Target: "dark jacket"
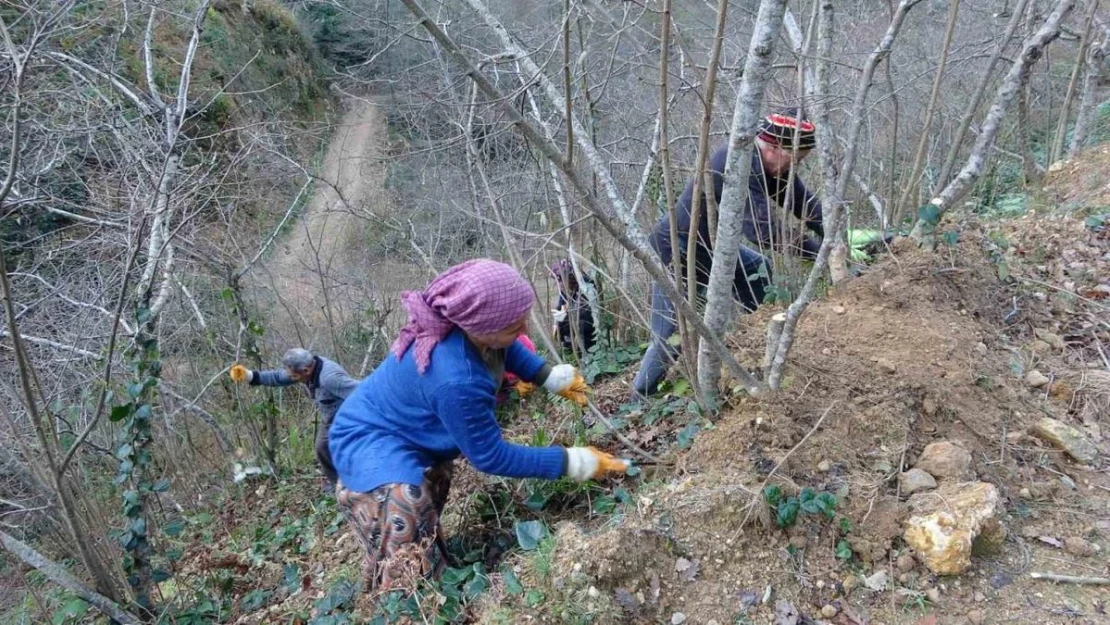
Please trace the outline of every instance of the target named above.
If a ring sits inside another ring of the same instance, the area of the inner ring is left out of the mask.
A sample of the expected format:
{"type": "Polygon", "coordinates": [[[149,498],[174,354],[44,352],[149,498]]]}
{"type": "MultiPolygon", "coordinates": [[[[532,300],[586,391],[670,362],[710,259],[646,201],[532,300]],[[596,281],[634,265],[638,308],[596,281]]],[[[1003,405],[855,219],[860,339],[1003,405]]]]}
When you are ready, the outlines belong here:
{"type": "MultiPolygon", "coordinates": [[[[325,358],[315,356],[316,365],[312,379],[305,383],[306,390],[315,403],[323,418],[323,424],[329,424],[345,398],[358,386],[360,380],[351,378],[340,364],[325,358]]],[[[283,368],[274,370],[254,371],[250,381],[250,385],[275,386],[288,386],[295,383],[283,368]]]]}
{"type": "MultiPolygon", "coordinates": [[[[781,247],[778,237],[778,221],[770,205],[771,200],[789,210],[819,237],[823,237],[822,206],[796,174],[793,180],[793,192],[789,194],[787,177],[778,178],[765,175],[758,149],[754,149],[748,183],[748,199],[743,216],[742,233],[752,243],[766,248],[777,249],[781,247]],[[790,207],[785,206],[790,195],[790,207]]],[[[696,257],[698,284],[707,284],[712,261],[712,249],[709,243],[709,228],[704,189],[698,207],[700,211],[696,257]]],[[[675,206],[678,225],[678,239],[682,248],[679,253],[684,266],[691,218],[691,202],[693,194],[693,178],[690,178],[675,206]]],[[[665,214],[656,225],[652,238],[652,245],[663,262],[669,266],[672,260],[669,217],[665,214]]],[[[707,165],[712,177],[715,202],[719,207],[723,188],[723,173],[726,163],[728,148],[727,144],[713,153],[707,165]]],[[[818,240],[804,239],[800,253],[805,257],[815,257],[820,244],[818,240]]],[[[747,280],[738,262],[735,279],[737,285],[744,285],[747,280]]]]}
{"type": "Polygon", "coordinates": [[[563,320],[557,323],[557,334],[562,347],[569,350],[573,348],[573,342],[575,337],[572,332],[572,323],[577,317],[577,336],[579,345],[583,346],[583,351],[588,352],[596,342],[596,330],[593,318],[592,309],[581,291],[569,300],[564,292],[560,290],[555,309],[561,309],[566,307],[567,315],[563,320]]]}

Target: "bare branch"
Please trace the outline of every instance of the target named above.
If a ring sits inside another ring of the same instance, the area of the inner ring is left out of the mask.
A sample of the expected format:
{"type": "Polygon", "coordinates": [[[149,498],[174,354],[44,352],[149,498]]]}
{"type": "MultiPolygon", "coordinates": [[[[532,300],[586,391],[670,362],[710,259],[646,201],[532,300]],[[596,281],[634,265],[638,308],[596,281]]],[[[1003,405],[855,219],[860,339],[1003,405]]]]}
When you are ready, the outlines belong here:
{"type": "MultiPolygon", "coordinates": [[[[19,338],[30,343],[49,347],[76,354],[86,358],[98,361],[103,360],[103,356],[99,354],[73,346],[57,342],[52,340],[20,333],[19,338]]],[[[14,338],[12,333],[6,330],[0,330],[0,338],[14,338]]]]}
{"type": "MultiPolygon", "coordinates": [[[[998,130],[1001,120],[1023,84],[1025,75],[1036,61],[1043,55],[1045,47],[1059,36],[1061,24],[1074,7],[1076,0],[1059,0],[1055,8],[1038,31],[1024,43],[1021,55],[1013,64],[996,93],[994,101],[982,125],[982,130],[966,163],[956,178],[945,187],[932,201],[940,217],[967,193],[981,174],[988,149],[998,130]]],[[[931,225],[919,217],[910,235],[919,241],[923,241],[930,233],[931,225]]]]}
{"type": "Polygon", "coordinates": [[[165,110],[166,106],[157,89],[154,78],[153,43],[153,32],[158,5],[152,2],[144,36],[143,49],[146,82],[149,95],[152,100],[159,110],[165,110]]]}
{"type": "MultiPolygon", "coordinates": [[[[743,72],[743,78],[734,105],[728,153],[726,161],[719,217],[706,298],[705,324],[713,335],[724,332],[735,305],[733,294],[737,263],[742,239],[752,160],[752,143],[757,133],[765,88],[771,69],[771,63],[786,4],[786,0],[761,0],[743,72]]],[[[706,396],[716,398],[721,365],[704,346],[699,352],[699,385],[706,396]]],[[[698,232],[692,224],[689,236],[694,240],[698,232]]]]}
{"type": "Polygon", "coordinates": [[[24,563],[33,567],[50,580],[88,602],[116,622],[126,625],[142,625],[142,619],[126,611],[118,604],[88,587],[69,574],[63,566],[51,561],[30,546],[5,532],[0,530],[0,541],[5,549],[24,563]]]}

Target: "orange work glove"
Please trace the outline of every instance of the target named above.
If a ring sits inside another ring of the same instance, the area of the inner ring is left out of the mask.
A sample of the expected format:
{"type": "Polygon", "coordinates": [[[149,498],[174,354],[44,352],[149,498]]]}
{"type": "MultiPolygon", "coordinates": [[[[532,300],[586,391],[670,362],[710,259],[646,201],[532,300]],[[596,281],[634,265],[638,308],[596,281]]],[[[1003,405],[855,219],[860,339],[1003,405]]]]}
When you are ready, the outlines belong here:
{"type": "Polygon", "coordinates": [[[232,380],[236,382],[243,382],[248,381],[251,377],[251,371],[242,365],[238,364],[234,364],[230,370],[229,375],[232,380]]]}
{"type": "Polygon", "coordinates": [[[549,391],[570,400],[581,406],[587,406],[587,394],[590,390],[584,379],[574,366],[566,364],[562,364],[554,367],[542,386],[549,391]]]}
{"type": "Polygon", "coordinates": [[[571,447],[566,449],[566,476],[580,482],[589,479],[596,479],[608,473],[624,473],[631,464],[629,460],[617,458],[610,454],[600,451],[593,447],[571,447]]]}
{"type": "Polygon", "coordinates": [[[523,381],[519,381],[513,386],[520,397],[525,397],[532,393],[536,387],[534,384],[523,381]]]}

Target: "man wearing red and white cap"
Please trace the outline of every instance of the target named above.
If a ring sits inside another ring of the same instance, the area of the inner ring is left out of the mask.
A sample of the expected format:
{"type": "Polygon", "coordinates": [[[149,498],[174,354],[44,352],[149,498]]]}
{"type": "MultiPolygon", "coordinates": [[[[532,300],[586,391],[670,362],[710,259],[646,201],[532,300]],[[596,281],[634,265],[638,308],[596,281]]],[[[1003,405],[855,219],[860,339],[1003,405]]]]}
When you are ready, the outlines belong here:
{"type": "MultiPolygon", "coordinates": [[[[792,251],[806,258],[815,257],[823,235],[822,210],[820,202],[806,187],[796,173],[791,180],[790,170],[808,155],[816,143],[814,124],[800,117],[795,108],[769,115],[762,121],[755,142],[748,185],[748,200],[743,212],[742,232],[747,240],[760,248],[792,251]],[[771,209],[772,201],[795,215],[818,238],[807,238],[785,245],[779,239],[778,221],[771,209]]],[[[677,329],[674,306],[657,285],[653,285],[651,323],[652,340],[634,382],[633,399],[653,394],[680,350],[667,340],[677,329]]],[[[760,251],[742,245],[734,278],[734,295],[746,311],[752,312],[762,303],[766,288],[772,283],[770,264],[760,251]]],[[[696,207],[700,213],[697,237],[695,265],[699,290],[704,290],[713,263],[704,189],[696,207]]],[[[685,270],[693,200],[693,182],[691,178],[675,205],[678,229],[679,257],[685,270]]],[[[666,267],[672,262],[670,216],[664,215],[658,222],[652,237],[653,247],[666,267]]],[[[723,177],[728,151],[727,143],[713,153],[708,164],[712,177],[715,203],[720,204],[723,187],[723,177]]]]}

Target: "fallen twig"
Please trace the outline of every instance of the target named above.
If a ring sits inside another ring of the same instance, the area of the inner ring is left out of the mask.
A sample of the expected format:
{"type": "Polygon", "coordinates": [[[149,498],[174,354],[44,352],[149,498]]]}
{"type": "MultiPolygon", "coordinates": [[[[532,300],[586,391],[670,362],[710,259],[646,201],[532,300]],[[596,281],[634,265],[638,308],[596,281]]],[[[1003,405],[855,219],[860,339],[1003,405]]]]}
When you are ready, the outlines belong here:
{"type": "Polygon", "coordinates": [[[768,474],[764,481],[762,482],[746,508],[745,516],[740,524],[736,533],[732,539],[734,540],[738,538],[740,533],[747,524],[752,512],[758,503],[759,499],[762,495],[764,488],[779,469],[797,449],[799,449],[822,424],[837,402],[834,400],[817,421],[801,440],[792,448],[787,453],[768,474]]]}
{"type": "Polygon", "coordinates": [[[633,442],[627,437],[617,430],[615,426],[596,406],[591,400],[587,405],[592,414],[622,443],[634,452],[650,462],[651,464],[660,465],[668,464],[640,447],[633,442]]]}
{"type": "Polygon", "coordinates": [[[1089,304],[1105,311],[1110,311],[1110,307],[1097,301],[1084,296],[1056,285],[1014,274],[1010,274],[1015,278],[1022,281],[1052,289],[1068,295],[1072,296],[1089,304]]]}
{"type": "Polygon", "coordinates": [[[1110,578],[1098,577],[1074,576],[1051,573],[1030,572],[1030,576],[1034,579],[1042,579],[1056,582],[1089,585],[1110,585],[1110,578]]]}

